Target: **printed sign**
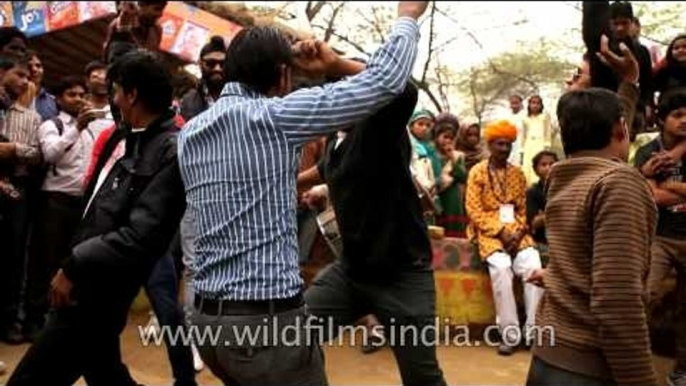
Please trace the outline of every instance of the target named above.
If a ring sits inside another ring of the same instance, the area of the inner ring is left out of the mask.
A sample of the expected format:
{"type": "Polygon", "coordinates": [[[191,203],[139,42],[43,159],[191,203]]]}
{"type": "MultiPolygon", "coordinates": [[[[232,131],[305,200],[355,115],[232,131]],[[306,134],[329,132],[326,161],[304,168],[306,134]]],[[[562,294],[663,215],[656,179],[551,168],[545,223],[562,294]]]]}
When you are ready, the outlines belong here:
{"type": "Polygon", "coordinates": [[[172,48],[171,52],[181,57],[190,61],[196,61],[203,46],[209,38],[210,31],[208,29],[188,21],[186,21],[178,35],[172,48]]]}
{"type": "Polygon", "coordinates": [[[93,1],[78,1],[79,13],[79,18],[81,21],[85,21],[102,17],[112,14],[115,14],[117,11],[115,2],[93,1]]]}
{"type": "Polygon", "coordinates": [[[68,27],[79,23],[79,11],[77,2],[67,1],[53,1],[48,3],[48,25],[49,31],[52,31],[68,27]]]}
{"type": "Polygon", "coordinates": [[[162,37],[160,47],[161,50],[167,51],[171,51],[173,45],[179,33],[182,28],[184,23],[184,19],[175,15],[168,13],[164,13],[160,20],[160,24],[162,29],[162,37]]]}
{"type": "Polygon", "coordinates": [[[14,21],[16,26],[26,35],[30,37],[42,34],[47,32],[46,23],[46,6],[45,2],[33,1],[21,1],[17,2],[12,2],[14,21]]]}
{"type": "Polygon", "coordinates": [[[11,2],[0,2],[0,26],[14,26],[14,19],[12,10],[12,6],[11,2]]]}

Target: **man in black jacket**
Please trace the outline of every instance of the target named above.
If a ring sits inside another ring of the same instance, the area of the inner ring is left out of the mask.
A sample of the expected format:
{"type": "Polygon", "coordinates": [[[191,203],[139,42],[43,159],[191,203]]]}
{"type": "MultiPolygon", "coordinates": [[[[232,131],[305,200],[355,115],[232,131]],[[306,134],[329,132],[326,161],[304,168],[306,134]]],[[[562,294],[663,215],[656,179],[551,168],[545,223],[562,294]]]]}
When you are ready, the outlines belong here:
{"type": "MultiPolygon", "coordinates": [[[[432,251],[418,195],[410,173],[411,146],[406,127],[417,101],[417,88],[409,83],[404,92],[390,104],[358,126],[339,134],[328,143],[324,158],[318,167],[317,173],[327,184],[343,242],[343,252],[341,258],[324,269],[315,279],[305,295],[308,310],[322,321],[332,321],[338,327],[352,324],[361,317],[370,314],[376,315],[383,327],[385,336],[399,338],[395,341],[374,343],[380,345],[388,342],[393,349],[404,385],[446,385],[438,364],[434,345],[426,342],[413,342],[412,332],[401,338],[404,326],[414,326],[417,331],[417,339],[433,340],[432,330],[422,335],[422,329],[435,323],[435,292],[433,272],[431,268],[432,251]]],[[[327,326],[324,331],[333,331],[327,326]]],[[[325,336],[330,340],[336,336],[325,336]]]]}
{"type": "Polygon", "coordinates": [[[180,113],[185,120],[188,121],[206,110],[217,100],[226,82],[224,77],[223,66],[226,56],[226,44],[221,36],[213,36],[210,41],[202,49],[200,53],[199,62],[202,78],[197,87],[187,92],[181,100],[180,113]]]}
{"type": "Polygon", "coordinates": [[[116,62],[107,74],[114,84],[116,105],[121,109],[124,125],[116,130],[105,146],[85,195],[88,200],[83,218],[73,244],[73,249],[64,266],[52,280],[49,298],[53,307],[45,329],[26,354],[9,380],[8,385],[71,385],[82,375],[91,386],[105,385],[120,386],[136,385],[121,360],[119,336],[125,326],[129,308],[141,287],[146,282],[157,259],[166,251],[176,231],[185,207],[185,195],[177,161],[175,127],[171,109],[172,91],[168,74],[160,63],[147,53],[131,52],[116,62]]]}

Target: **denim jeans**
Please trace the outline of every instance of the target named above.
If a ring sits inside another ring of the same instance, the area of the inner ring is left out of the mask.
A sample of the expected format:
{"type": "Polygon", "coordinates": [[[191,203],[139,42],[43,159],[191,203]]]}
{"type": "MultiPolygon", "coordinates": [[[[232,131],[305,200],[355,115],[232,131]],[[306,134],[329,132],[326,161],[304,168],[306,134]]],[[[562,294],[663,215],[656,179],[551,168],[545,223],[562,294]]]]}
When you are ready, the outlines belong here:
{"type": "MultiPolygon", "coordinates": [[[[146,290],[154,312],[157,317],[161,327],[168,326],[172,333],[181,328],[186,328],[184,313],[179,303],[178,298],[179,293],[178,282],[174,261],[173,248],[179,248],[180,239],[177,231],[169,251],[160,259],[153,270],[147,283],[146,290]]],[[[181,344],[170,345],[169,336],[165,334],[165,341],[173,374],[176,381],[175,386],[196,386],[191,347],[181,344]]]]}

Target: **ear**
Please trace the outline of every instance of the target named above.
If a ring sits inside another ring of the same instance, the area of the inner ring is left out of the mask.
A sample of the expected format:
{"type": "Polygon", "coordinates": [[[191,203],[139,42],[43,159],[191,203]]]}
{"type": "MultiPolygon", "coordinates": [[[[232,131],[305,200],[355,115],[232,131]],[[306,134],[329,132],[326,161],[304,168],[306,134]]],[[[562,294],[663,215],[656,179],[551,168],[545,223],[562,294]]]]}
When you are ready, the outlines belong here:
{"type": "Polygon", "coordinates": [[[130,106],[134,106],[137,101],[137,90],[135,87],[131,92],[126,94],[126,98],[128,101],[130,106]]]}
{"type": "Polygon", "coordinates": [[[630,136],[629,130],[628,126],[624,117],[622,117],[615,125],[613,128],[613,137],[619,142],[628,141],[630,136]]]}

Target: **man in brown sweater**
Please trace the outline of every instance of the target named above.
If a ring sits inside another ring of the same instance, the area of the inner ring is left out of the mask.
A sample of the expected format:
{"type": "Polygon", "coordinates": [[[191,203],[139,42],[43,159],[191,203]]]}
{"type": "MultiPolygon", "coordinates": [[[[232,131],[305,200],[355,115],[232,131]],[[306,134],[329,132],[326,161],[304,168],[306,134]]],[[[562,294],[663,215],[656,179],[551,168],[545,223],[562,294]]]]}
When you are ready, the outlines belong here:
{"type": "Polygon", "coordinates": [[[549,177],[546,219],[551,259],[545,274],[546,291],[539,307],[536,322],[540,328],[539,341],[534,350],[527,385],[583,384],[588,385],[657,385],[651,354],[646,314],[645,283],[649,265],[650,248],[655,232],[657,211],[648,185],[638,171],[625,164],[629,153],[629,133],[626,122],[631,122],[638,94],[637,71],[625,71],[619,92],[621,99],[615,93],[600,89],[591,89],[569,92],[560,99],[557,112],[567,159],[555,165],[549,177]]]}

